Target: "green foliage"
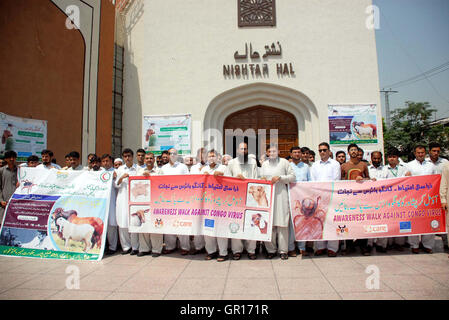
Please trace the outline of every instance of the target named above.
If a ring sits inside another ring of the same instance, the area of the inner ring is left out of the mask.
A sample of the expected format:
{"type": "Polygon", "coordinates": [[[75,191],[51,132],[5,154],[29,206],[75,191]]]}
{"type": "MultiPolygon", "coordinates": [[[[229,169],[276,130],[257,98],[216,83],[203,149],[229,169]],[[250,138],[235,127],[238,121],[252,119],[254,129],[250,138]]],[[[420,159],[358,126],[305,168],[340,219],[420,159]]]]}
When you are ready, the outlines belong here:
{"type": "Polygon", "coordinates": [[[386,151],[390,147],[395,147],[399,149],[402,157],[406,162],[413,153],[414,146],[419,143],[426,146],[431,142],[437,142],[441,144],[443,151],[448,150],[449,146],[449,128],[442,125],[431,126],[431,118],[434,111],[428,102],[416,102],[407,101],[404,108],[397,109],[392,112],[391,123],[391,127],[387,129],[384,123],[384,143],[386,151]]]}

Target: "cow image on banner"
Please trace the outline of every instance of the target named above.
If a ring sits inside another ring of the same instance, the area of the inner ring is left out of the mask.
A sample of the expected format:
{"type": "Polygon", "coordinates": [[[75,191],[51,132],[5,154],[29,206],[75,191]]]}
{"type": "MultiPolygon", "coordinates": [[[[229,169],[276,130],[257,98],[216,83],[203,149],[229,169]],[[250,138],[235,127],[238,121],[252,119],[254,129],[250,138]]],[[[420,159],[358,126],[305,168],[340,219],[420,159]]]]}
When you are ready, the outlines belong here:
{"type": "Polygon", "coordinates": [[[100,260],[103,254],[106,236],[106,226],[104,222],[108,221],[109,200],[112,184],[112,174],[104,171],[95,172],[85,171],[62,171],[33,168],[20,168],[18,175],[20,184],[8,203],[0,233],[0,255],[73,260],[100,260]]]}
{"type": "Polygon", "coordinates": [[[296,241],[333,240],[375,238],[429,234],[441,234],[446,232],[445,214],[442,208],[439,197],[440,175],[430,175],[426,176],[407,177],[374,181],[369,180],[361,182],[349,181],[321,182],[300,182],[289,184],[289,198],[296,241]]]}

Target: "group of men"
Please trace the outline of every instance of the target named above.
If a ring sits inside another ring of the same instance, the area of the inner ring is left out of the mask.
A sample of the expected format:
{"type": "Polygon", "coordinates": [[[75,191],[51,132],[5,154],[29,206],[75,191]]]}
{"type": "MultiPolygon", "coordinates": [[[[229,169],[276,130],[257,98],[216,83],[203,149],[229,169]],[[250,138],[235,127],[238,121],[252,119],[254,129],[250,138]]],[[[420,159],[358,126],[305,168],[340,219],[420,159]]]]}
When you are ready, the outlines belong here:
{"type": "MultiPolygon", "coordinates": [[[[304,256],[311,254],[335,257],[339,251],[343,254],[355,251],[355,247],[359,245],[362,255],[370,255],[374,246],[378,252],[386,252],[388,247],[402,251],[409,246],[414,254],[419,253],[420,248],[428,253],[433,253],[435,242],[435,235],[431,235],[338,241],[329,241],[299,242],[295,241],[288,197],[288,184],[297,181],[323,181],[354,180],[361,183],[365,180],[376,180],[419,175],[442,174],[440,193],[442,207],[447,211],[447,200],[449,196],[449,161],[440,157],[441,145],[432,142],[428,147],[430,158],[426,158],[426,146],[419,144],[414,149],[415,160],[404,164],[399,157],[399,151],[393,147],[386,152],[387,163],[383,165],[382,152],[376,151],[371,153],[371,164],[363,159],[363,151],[355,144],[350,144],[347,149],[347,154],[343,151],[337,151],[334,159],[328,143],[323,142],[318,145],[319,160],[315,160],[315,155],[306,147],[291,147],[289,158],[280,158],[277,145],[269,145],[266,154],[259,159],[248,153],[248,146],[245,141],[238,145],[236,158],[226,155],[221,156],[217,151],[200,148],[195,158],[189,156],[181,157],[175,148],[164,151],[157,157],[152,153],[139,148],[136,153],[136,163],[134,163],[134,152],[130,149],[123,149],[122,158],[113,159],[108,153],[100,157],[94,154],[88,154],[88,165],[84,168],[80,163],[80,154],[75,150],[66,155],[66,166],[62,168],[53,162],[53,153],[49,150],[43,150],[41,165],[37,156],[30,156],[22,166],[64,170],[87,170],[94,171],[105,170],[113,172],[114,181],[112,190],[107,235],[108,244],[105,254],[112,254],[117,251],[119,242],[122,249],[121,253],[135,255],[141,257],[150,254],[154,257],[171,253],[179,248],[182,255],[206,252],[206,260],[226,261],[230,253],[233,260],[239,260],[245,250],[250,260],[256,259],[261,244],[256,241],[213,237],[164,234],[129,233],[128,204],[128,177],[133,176],[207,174],[220,175],[245,179],[262,179],[271,181],[276,186],[273,205],[273,218],[272,241],[263,243],[267,258],[271,259],[277,254],[284,260],[290,257],[296,257],[298,253],[304,256]]],[[[0,169],[0,213],[1,217],[9,199],[18,185],[16,160],[17,154],[13,151],[7,151],[4,158],[6,165],[0,169]]],[[[447,249],[447,234],[443,239],[447,249]]]]}

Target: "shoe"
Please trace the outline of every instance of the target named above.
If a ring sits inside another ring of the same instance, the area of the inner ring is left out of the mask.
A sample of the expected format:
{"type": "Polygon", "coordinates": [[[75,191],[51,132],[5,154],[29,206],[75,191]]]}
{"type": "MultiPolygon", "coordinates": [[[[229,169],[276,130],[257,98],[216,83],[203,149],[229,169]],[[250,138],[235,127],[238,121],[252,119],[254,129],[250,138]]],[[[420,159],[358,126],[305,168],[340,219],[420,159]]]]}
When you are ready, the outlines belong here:
{"type": "Polygon", "coordinates": [[[281,260],[287,260],[288,258],[288,254],[286,253],[281,253],[280,256],[281,260]]]}
{"type": "Polygon", "coordinates": [[[160,253],[153,253],[152,256],[154,258],[156,258],[160,256],[162,254],[160,253]]]}
{"type": "Polygon", "coordinates": [[[215,252],[211,254],[207,254],[205,258],[205,260],[211,260],[216,258],[218,254],[216,253],[218,252],[215,252]]]}
{"type": "Polygon", "coordinates": [[[162,253],[165,254],[170,254],[176,251],[175,250],[175,249],[170,250],[166,249],[163,249],[162,253]]]}
{"type": "Polygon", "coordinates": [[[328,250],[328,257],[336,257],[337,255],[337,253],[331,250],[328,250]]]}
{"type": "Polygon", "coordinates": [[[267,253],[266,257],[268,258],[266,259],[273,259],[273,258],[275,255],[275,253],[267,253]]]}
{"type": "Polygon", "coordinates": [[[180,254],[181,252],[181,256],[182,254],[184,256],[189,254],[189,251],[187,250],[181,250],[180,254]]]}
{"type": "Polygon", "coordinates": [[[234,253],[232,258],[234,259],[232,260],[240,260],[241,256],[241,253],[234,253]]]}
{"type": "Polygon", "coordinates": [[[428,248],[425,248],[424,246],[424,252],[429,253],[427,254],[432,254],[433,252],[433,250],[428,248]]]}
{"type": "Polygon", "coordinates": [[[324,251],[326,250],[323,249],[319,249],[321,250],[317,250],[315,253],[315,256],[320,256],[324,254],[325,252],[324,251]]]}
{"type": "Polygon", "coordinates": [[[361,251],[362,255],[367,256],[371,256],[371,252],[367,249],[363,249],[362,247],[361,251]]]}
{"type": "Polygon", "coordinates": [[[412,247],[411,252],[415,254],[419,254],[419,248],[413,248],[412,247]]]}
{"type": "Polygon", "coordinates": [[[289,257],[297,257],[297,254],[295,250],[291,250],[293,251],[289,251],[288,254],[289,257]]]}
{"type": "Polygon", "coordinates": [[[136,255],[140,252],[137,250],[132,250],[130,254],[131,255],[136,255]]]}
{"type": "Polygon", "coordinates": [[[381,246],[377,246],[376,248],[376,252],[385,253],[387,253],[387,249],[381,246]]]}
{"type": "Polygon", "coordinates": [[[393,247],[395,250],[402,252],[404,251],[404,247],[400,245],[396,244],[394,244],[393,247]]]}
{"type": "Polygon", "coordinates": [[[305,257],[303,256],[307,256],[310,254],[305,250],[300,250],[300,251],[301,256],[305,257]]]}
{"type": "Polygon", "coordinates": [[[248,257],[250,260],[254,260],[258,258],[257,257],[255,253],[248,253],[248,257]]]}
{"type": "Polygon", "coordinates": [[[217,259],[218,262],[223,262],[227,260],[228,260],[228,255],[222,256],[220,255],[217,259]]]}
{"type": "Polygon", "coordinates": [[[150,254],[150,252],[138,252],[137,255],[137,257],[140,257],[145,256],[150,254]]]}
{"type": "Polygon", "coordinates": [[[130,249],[126,250],[127,251],[122,251],[121,254],[123,255],[130,254],[132,251],[131,247],[130,249]]]}
{"type": "Polygon", "coordinates": [[[114,250],[106,249],[104,253],[104,255],[112,255],[116,253],[118,251],[114,250]]]}
{"type": "Polygon", "coordinates": [[[203,253],[207,253],[205,249],[206,248],[203,248],[199,250],[195,249],[191,251],[191,255],[201,254],[203,253]]]}

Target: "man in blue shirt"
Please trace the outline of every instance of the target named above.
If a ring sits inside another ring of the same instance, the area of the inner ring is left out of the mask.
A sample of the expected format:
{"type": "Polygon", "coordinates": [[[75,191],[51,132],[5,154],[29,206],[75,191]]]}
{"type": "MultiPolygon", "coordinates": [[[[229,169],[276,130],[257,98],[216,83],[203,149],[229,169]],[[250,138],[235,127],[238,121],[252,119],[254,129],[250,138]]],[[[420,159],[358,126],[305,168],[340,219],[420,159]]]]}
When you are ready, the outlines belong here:
{"type": "MultiPolygon", "coordinates": [[[[309,165],[301,161],[302,157],[301,147],[295,146],[290,149],[290,156],[292,160],[290,164],[294,171],[296,179],[296,182],[305,181],[310,181],[310,170],[309,165]]],[[[289,240],[288,253],[290,257],[296,257],[295,244],[295,234],[292,223],[290,218],[289,231],[289,240]]],[[[297,242],[297,246],[302,256],[306,256],[308,254],[305,248],[307,242],[303,241],[299,241],[301,242],[297,242]]]]}

